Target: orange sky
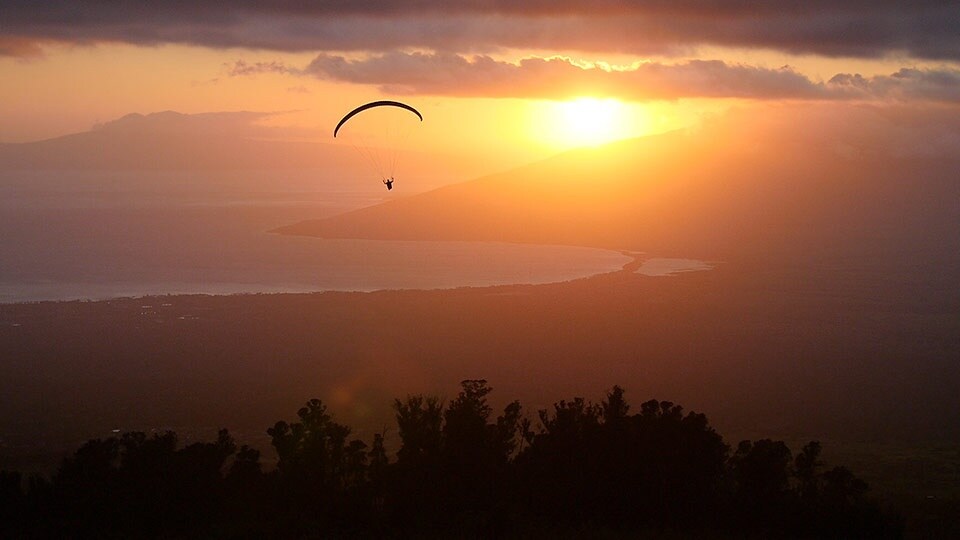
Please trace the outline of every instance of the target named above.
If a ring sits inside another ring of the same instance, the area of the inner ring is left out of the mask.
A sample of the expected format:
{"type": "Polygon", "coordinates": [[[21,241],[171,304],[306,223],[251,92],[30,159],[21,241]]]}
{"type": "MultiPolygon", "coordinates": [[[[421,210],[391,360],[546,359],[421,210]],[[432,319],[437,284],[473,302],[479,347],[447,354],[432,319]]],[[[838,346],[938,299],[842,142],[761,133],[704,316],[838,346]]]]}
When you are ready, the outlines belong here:
{"type": "Polygon", "coordinates": [[[402,2],[373,2],[297,12],[295,8],[273,10],[244,2],[222,15],[203,8],[159,8],[145,15],[125,3],[110,13],[93,6],[72,26],[61,27],[58,16],[79,4],[52,2],[41,8],[15,0],[7,12],[11,23],[0,29],[0,142],[24,142],[81,131],[132,112],[286,111],[268,122],[288,129],[288,137],[325,140],[342,113],[365,100],[392,98],[414,103],[427,118],[409,144],[455,156],[494,156],[505,164],[523,163],[571,147],[660,132],[691,125],[731,107],[756,102],[805,101],[960,104],[960,31],[941,21],[945,8],[934,4],[908,11],[876,10],[856,2],[836,13],[782,12],[766,8],[747,11],[696,1],[640,7],[605,1],[586,11],[576,2],[531,2],[519,7],[494,1],[489,9],[474,3],[426,3],[424,14],[408,13],[402,2]],[[909,18],[934,25],[913,35],[909,18]],[[652,29],[639,36],[628,30],[635,27],[652,29]]]}

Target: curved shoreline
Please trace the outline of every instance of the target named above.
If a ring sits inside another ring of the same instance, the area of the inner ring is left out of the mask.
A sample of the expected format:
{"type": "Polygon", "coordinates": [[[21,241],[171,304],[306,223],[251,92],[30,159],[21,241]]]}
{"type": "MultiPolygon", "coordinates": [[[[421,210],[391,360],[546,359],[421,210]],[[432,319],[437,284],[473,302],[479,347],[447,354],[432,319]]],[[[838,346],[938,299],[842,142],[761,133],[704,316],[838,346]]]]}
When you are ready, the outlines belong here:
{"type": "Polygon", "coordinates": [[[293,251],[285,266],[274,261],[263,265],[256,264],[245,273],[234,274],[231,266],[208,269],[195,265],[181,269],[170,264],[137,280],[128,279],[126,274],[104,271],[84,281],[55,279],[19,282],[15,279],[0,281],[0,304],[70,301],[97,301],[124,298],[191,295],[228,296],[232,295],[337,292],[370,292],[384,290],[431,290],[559,283],[622,271],[624,265],[634,265],[636,260],[624,261],[625,255],[615,250],[577,246],[523,245],[495,242],[474,243],[374,241],[370,244],[333,240],[331,245],[308,250],[305,256],[298,255],[302,250],[293,251]]]}
{"type": "Polygon", "coordinates": [[[624,265],[621,271],[631,273],[635,273],[647,259],[644,257],[645,253],[625,250],[618,250],[623,255],[632,258],[632,260],[624,265]]]}

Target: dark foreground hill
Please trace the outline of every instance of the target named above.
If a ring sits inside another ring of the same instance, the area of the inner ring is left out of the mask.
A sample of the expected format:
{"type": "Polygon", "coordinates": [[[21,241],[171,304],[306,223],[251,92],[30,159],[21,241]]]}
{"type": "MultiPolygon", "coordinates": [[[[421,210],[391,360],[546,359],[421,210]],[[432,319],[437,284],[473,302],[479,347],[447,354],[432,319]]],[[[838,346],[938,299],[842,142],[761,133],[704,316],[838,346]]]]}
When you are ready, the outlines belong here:
{"type": "Polygon", "coordinates": [[[329,395],[339,415],[361,429],[378,429],[389,415],[383,403],[411,387],[441,393],[458,373],[485,374],[502,381],[499,388],[538,408],[581,387],[597,392],[619,381],[643,394],[668,395],[697,409],[708,410],[722,429],[756,433],[953,441],[960,437],[960,407],[955,360],[960,338],[956,298],[889,294],[895,278],[860,266],[807,268],[746,268],[723,263],[714,270],[653,279],[628,271],[559,284],[449,290],[279,295],[157,297],[106,301],[0,305],[0,346],[6,357],[0,365],[0,426],[11,452],[21,434],[43,433],[57,440],[73,441],[127,426],[211,426],[221,422],[232,428],[256,429],[310,395],[329,395]]]}

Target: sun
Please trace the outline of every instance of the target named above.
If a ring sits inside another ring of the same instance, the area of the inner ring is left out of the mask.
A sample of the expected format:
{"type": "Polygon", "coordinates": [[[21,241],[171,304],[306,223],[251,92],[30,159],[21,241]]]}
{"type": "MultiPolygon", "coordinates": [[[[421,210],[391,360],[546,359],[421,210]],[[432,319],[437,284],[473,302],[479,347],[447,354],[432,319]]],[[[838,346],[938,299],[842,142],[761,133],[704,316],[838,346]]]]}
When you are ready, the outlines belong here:
{"type": "Polygon", "coordinates": [[[614,100],[602,100],[591,98],[581,98],[561,104],[562,122],[568,138],[590,144],[606,142],[616,130],[620,103],[614,100]]]}
{"type": "Polygon", "coordinates": [[[620,101],[613,99],[602,99],[590,97],[582,97],[572,100],[553,103],[550,108],[547,135],[554,145],[564,147],[593,146],[637,135],[638,127],[636,120],[636,113],[620,101]]]}

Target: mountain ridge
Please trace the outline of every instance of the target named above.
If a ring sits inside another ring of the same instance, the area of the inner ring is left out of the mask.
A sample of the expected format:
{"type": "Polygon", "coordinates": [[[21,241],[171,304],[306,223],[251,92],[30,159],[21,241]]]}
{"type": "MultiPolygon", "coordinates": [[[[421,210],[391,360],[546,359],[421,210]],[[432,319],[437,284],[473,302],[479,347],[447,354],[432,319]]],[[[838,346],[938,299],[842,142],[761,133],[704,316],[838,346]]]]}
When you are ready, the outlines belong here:
{"type": "Polygon", "coordinates": [[[277,114],[246,111],[188,114],[171,111],[163,111],[149,114],[131,113],[114,120],[94,125],[90,130],[36,141],[19,143],[0,143],[0,167],[8,171],[25,170],[164,170],[256,169],[341,168],[349,167],[349,160],[340,149],[328,143],[279,140],[271,137],[276,135],[273,128],[257,125],[256,121],[277,114]]]}
{"type": "Polygon", "coordinates": [[[960,208],[949,202],[960,200],[960,183],[950,175],[960,164],[957,159],[920,155],[894,156],[868,144],[858,151],[843,133],[833,136],[799,135],[762,129],[740,136],[726,123],[696,131],[679,131],[568,151],[542,161],[319,220],[310,220],[275,229],[275,233],[338,238],[364,238],[398,240],[465,240],[574,245],[651,252],[664,255],[721,258],[804,251],[822,254],[836,254],[910,249],[937,252],[960,244],[960,208]]]}

